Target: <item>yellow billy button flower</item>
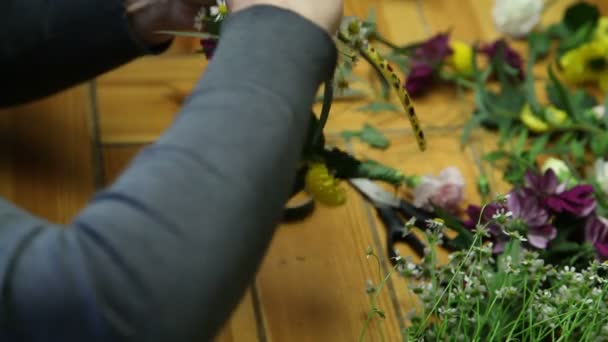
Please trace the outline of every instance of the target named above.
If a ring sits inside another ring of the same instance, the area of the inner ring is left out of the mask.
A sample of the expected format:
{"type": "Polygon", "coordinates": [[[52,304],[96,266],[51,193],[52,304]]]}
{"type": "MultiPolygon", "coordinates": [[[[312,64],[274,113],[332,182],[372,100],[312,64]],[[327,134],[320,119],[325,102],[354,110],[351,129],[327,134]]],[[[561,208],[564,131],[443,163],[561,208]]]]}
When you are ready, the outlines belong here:
{"type": "Polygon", "coordinates": [[[472,75],[473,69],[472,58],[473,54],[473,50],[471,46],[463,42],[459,41],[453,41],[449,44],[453,52],[450,56],[447,57],[447,63],[452,66],[456,73],[461,75],[468,76],[472,75]]]}
{"type": "Polygon", "coordinates": [[[311,164],[305,178],[305,187],[309,194],[316,200],[325,205],[332,206],[338,206],[344,204],[346,200],[346,193],[344,188],[340,186],[340,180],[335,178],[330,172],[326,165],[319,162],[311,164]]]}
{"type": "Polygon", "coordinates": [[[599,19],[599,20],[596,28],[593,35],[593,40],[608,40],[608,17],[604,16],[599,19]]]}
{"type": "Polygon", "coordinates": [[[560,59],[560,64],[563,70],[563,75],[566,80],[573,83],[579,83],[593,81],[598,81],[604,90],[608,90],[608,39],[602,40],[594,40],[564,54],[560,59]]]}
{"type": "Polygon", "coordinates": [[[550,127],[548,123],[543,120],[535,115],[527,103],[523,108],[520,114],[520,119],[526,127],[528,127],[532,132],[539,133],[543,133],[548,131],[550,127]]]}

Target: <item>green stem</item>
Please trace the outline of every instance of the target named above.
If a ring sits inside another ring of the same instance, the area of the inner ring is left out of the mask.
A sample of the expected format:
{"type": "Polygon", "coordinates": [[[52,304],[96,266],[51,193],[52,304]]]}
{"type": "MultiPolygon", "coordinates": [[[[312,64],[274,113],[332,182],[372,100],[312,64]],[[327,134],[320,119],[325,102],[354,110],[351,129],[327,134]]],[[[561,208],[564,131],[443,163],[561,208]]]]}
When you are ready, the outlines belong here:
{"type": "Polygon", "coordinates": [[[454,82],[458,85],[462,86],[466,88],[473,89],[476,87],[476,83],[467,79],[457,76],[459,75],[450,74],[444,71],[441,71],[439,75],[442,80],[447,81],[454,82]]]}
{"type": "Polygon", "coordinates": [[[382,289],[386,283],[390,278],[398,266],[394,266],[387,275],[383,278],[378,287],[374,289],[374,293],[372,294],[370,299],[372,308],[368,312],[366,321],[362,330],[359,337],[359,342],[363,341],[371,320],[373,318],[373,314],[377,311],[376,304],[376,300],[382,289]]]}

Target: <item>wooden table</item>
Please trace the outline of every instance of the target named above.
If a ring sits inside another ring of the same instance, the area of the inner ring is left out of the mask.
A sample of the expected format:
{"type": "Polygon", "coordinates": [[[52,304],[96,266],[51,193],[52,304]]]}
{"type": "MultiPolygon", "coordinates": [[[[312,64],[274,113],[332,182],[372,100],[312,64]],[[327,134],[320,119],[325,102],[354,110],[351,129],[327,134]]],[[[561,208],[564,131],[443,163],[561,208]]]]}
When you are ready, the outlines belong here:
{"type": "MultiPolygon", "coordinates": [[[[161,56],[141,59],[105,75],[94,81],[41,101],[2,112],[0,119],[2,158],[0,162],[0,194],[38,215],[56,222],[66,222],[83,207],[96,189],[111,182],[145,144],[153,142],[170,123],[180,104],[206,66],[201,57],[191,55],[192,41],[179,39],[169,52],[161,56]]],[[[364,254],[369,245],[384,257],[384,231],[369,206],[350,189],[346,206],[335,209],[319,207],[310,218],[301,223],[280,226],[255,281],[219,337],[217,341],[356,341],[370,305],[365,291],[368,278],[376,282],[388,269],[386,259],[381,272],[364,254]]],[[[454,89],[442,88],[415,102],[429,142],[428,152],[418,152],[405,116],[392,112],[371,114],[357,111],[362,102],[336,103],[327,127],[328,140],[362,157],[370,157],[412,174],[436,173],[448,166],[458,166],[467,181],[466,198],[474,202],[479,200],[474,185],[479,172],[477,157],[496,140],[490,133],[476,132],[472,145],[462,148],[458,142],[461,128],[471,112],[471,103],[460,101],[454,89]],[[371,123],[392,139],[392,146],[386,151],[373,150],[356,141],[345,143],[339,134],[343,129],[360,129],[364,123],[371,123]]],[[[489,40],[498,37],[490,16],[493,0],[346,0],[346,14],[365,17],[371,5],[376,8],[380,30],[395,42],[404,43],[425,39],[440,30],[453,29],[452,36],[462,41],[489,40]]],[[[387,317],[383,325],[387,341],[399,341],[407,312],[413,306],[405,281],[396,275],[387,284],[378,302],[387,317]]],[[[563,0],[549,11],[543,22],[554,21],[570,1],[563,0]]],[[[372,328],[366,340],[379,340],[378,329],[372,328]]],[[[604,12],[608,14],[608,2],[597,0],[604,12]]],[[[500,174],[494,171],[494,183],[500,184],[500,174]]]]}

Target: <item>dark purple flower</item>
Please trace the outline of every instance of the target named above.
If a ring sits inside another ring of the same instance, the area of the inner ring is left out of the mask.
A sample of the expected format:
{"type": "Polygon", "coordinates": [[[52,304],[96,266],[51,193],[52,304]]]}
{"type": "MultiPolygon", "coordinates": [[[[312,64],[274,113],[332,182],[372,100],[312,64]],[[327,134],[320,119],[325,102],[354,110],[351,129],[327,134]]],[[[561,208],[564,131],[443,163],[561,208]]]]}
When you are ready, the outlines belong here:
{"type": "Polygon", "coordinates": [[[591,215],[587,220],[585,227],[585,241],[593,245],[596,251],[598,258],[603,261],[608,259],[608,219],[595,215],[591,215]]]}
{"type": "Polygon", "coordinates": [[[537,248],[543,249],[547,247],[548,243],[557,236],[557,229],[550,224],[548,224],[549,214],[543,207],[538,198],[528,191],[524,190],[511,192],[507,201],[507,206],[511,212],[513,220],[518,220],[526,226],[527,230],[527,237],[529,244],[537,248]]]}
{"type": "Polygon", "coordinates": [[[449,45],[449,33],[439,33],[424,42],[414,50],[409,67],[410,71],[404,86],[411,96],[417,96],[421,95],[430,88],[434,81],[434,76],[435,70],[444,60],[448,56],[454,52],[449,45]]]}
{"type": "Polygon", "coordinates": [[[416,63],[411,66],[410,71],[406,79],[405,85],[404,85],[406,89],[411,96],[416,96],[420,95],[426,91],[432,84],[434,80],[433,68],[425,63],[416,63]]]}
{"type": "Polygon", "coordinates": [[[525,188],[530,195],[539,197],[547,208],[556,213],[560,213],[564,212],[573,214],[579,217],[584,217],[590,214],[596,207],[596,201],[593,192],[593,187],[587,184],[577,185],[566,191],[566,183],[559,183],[557,176],[552,169],[548,169],[542,176],[529,171],[525,175],[525,188]]]}
{"type": "Polygon", "coordinates": [[[575,215],[579,217],[584,217],[590,214],[595,208],[597,203],[593,193],[594,191],[593,186],[588,184],[584,184],[575,186],[568,190],[548,197],[545,202],[550,209],[557,213],[567,212],[575,215]]]}
{"type": "Polygon", "coordinates": [[[499,51],[502,51],[502,60],[508,65],[518,71],[517,75],[520,80],[524,80],[523,61],[522,57],[505,42],[504,39],[498,39],[492,43],[481,48],[480,51],[485,54],[491,59],[498,57],[499,51]]]}
{"type": "Polygon", "coordinates": [[[532,171],[527,171],[524,177],[524,183],[526,188],[532,191],[536,194],[542,196],[547,196],[556,194],[561,192],[565,190],[566,184],[560,184],[558,178],[553,169],[549,168],[544,174],[538,174],[532,171]]]}
{"type": "Polygon", "coordinates": [[[208,60],[211,60],[214,54],[216,48],[218,44],[218,40],[213,38],[207,38],[205,39],[201,39],[200,43],[201,45],[203,54],[205,55],[208,60]]]}
{"type": "Polygon", "coordinates": [[[422,45],[415,49],[412,59],[416,62],[423,62],[430,66],[434,66],[439,63],[440,63],[448,56],[454,52],[449,45],[449,33],[440,33],[425,41],[422,45]]]}
{"type": "MultiPolygon", "coordinates": [[[[469,205],[466,210],[469,220],[464,222],[465,227],[471,230],[475,229],[478,222],[483,225],[492,220],[495,215],[506,210],[505,206],[495,203],[490,203],[484,207],[483,214],[481,212],[481,207],[473,205],[469,205]]],[[[509,237],[503,233],[502,229],[498,224],[492,223],[487,225],[487,230],[492,238],[493,246],[493,252],[498,253],[502,252],[505,244],[509,241],[509,237]]]]}

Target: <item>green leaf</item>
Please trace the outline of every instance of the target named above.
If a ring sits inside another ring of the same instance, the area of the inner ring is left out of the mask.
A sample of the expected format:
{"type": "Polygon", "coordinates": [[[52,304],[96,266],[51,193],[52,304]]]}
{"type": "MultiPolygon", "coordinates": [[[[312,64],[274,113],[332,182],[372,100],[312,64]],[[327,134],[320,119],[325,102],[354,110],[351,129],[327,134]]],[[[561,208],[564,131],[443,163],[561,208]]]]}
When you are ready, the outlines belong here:
{"type": "Polygon", "coordinates": [[[509,153],[505,151],[499,150],[495,151],[493,151],[483,156],[483,159],[489,162],[494,162],[498,160],[503,159],[509,158],[509,153]]]}
{"type": "Polygon", "coordinates": [[[347,141],[353,138],[353,137],[357,137],[372,147],[377,148],[384,149],[388,148],[390,144],[390,140],[387,138],[379,131],[369,124],[365,124],[362,130],[358,131],[343,131],[342,135],[347,141]]]}
{"type": "Polygon", "coordinates": [[[399,108],[395,105],[389,102],[373,102],[363,106],[356,109],[359,111],[366,112],[370,112],[374,113],[391,111],[395,112],[399,112],[399,108]]]}
{"type": "Polygon", "coordinates": [[[584,155],[585,153],[583,144],[577,140],[575,140],[570,143],[570,149],[573,156],[576,160],[578,162],[582,162],[584,159],[584,155]]]}
{"type": "Polygon", "coordinates": [[[552,68],[549,64],[548,69],[548,73],[550,77],[551,82],[555,88],[555,94],[557,97],[559,103],[563,104],[563,108],[560,108],[568,113],[569,117],[573,118],[575,121],[580,122],[580,114],[576,111],[574,107],[568,91],[562,83],[558,79],[554,73],[552,68]]]}
{"type": "Polygon", "coordinates": [[[549,134],[545,134],[536,139],[529,150],[529,159],[533,162],[536,158],[544,149],[549,140],[549,134]]]}
{"type": "Polygon", "coordinates": [[[592,152],[594,155],[599,157],[608,154],[608,133],[604,133],[600,134],[596,134],[593,139],[590,140],[590,148],[592,152]]]}
{"type": "Polygon", "coordinates": [[[574,242],[568,241],[564,241],[556,244],[554,242],[551,247],[551,251],[554,252],[567,253],[580,251],[582,247],[580,244],[574,242]]]}
{"type": "Polygon", "coordinates": [[[546,33],[550,38],[555,39],[562,39],[569,35],[570,33],[567,27],[563,22],[561,22],[553,24],[547,28],[546,33]]]}
{"type": "Polygon", "coordinates": [[[549,52],[551,44],[550,38],[548,34],[543,32],[532,32],[528,37],[528,41],[529,49],[530,53],[534,54],[539,57],[543,57],[549,52]]]}
{"type": "Polygon", "coordinates": [[[368,160],[361,163],[360,164],[357,169],[354,178],[366,178],[374,180],[379,180],[395,185],[400,185],[406,180],[406,176],[400,171],[394,168],[387,166],[376,161],[368,160]]]}
{"type": "Polygon", "coordinates": [[[523,154],[525,146],[528,136],[528,130],[524,128],[521,131],[513,149],[513,154],[517,156],[521,156],[523,154]]]}
{"type": "Polygon", "coordinates": [[[591,23],[587,23],[582,27],[577,30],[572,34],[567,36],[560,43],[558,50],[558,58],[567,52],[580,46],[584,44],[590,40],[594,31],[594,25],[591,23]]]}
{"type": "Polygon", "coordinates": [[[584,1],[581,1],[567,8],[563,18],[563,22],[567,29],[571,32],[577,31],[582,27],[590,24],[594,27],[601,15],[598,7],[589,3],[584,1]]]}

